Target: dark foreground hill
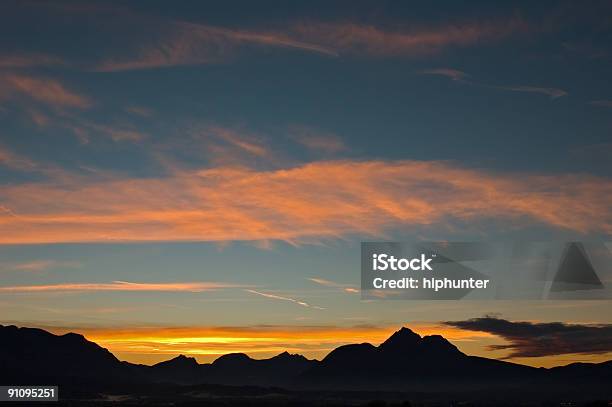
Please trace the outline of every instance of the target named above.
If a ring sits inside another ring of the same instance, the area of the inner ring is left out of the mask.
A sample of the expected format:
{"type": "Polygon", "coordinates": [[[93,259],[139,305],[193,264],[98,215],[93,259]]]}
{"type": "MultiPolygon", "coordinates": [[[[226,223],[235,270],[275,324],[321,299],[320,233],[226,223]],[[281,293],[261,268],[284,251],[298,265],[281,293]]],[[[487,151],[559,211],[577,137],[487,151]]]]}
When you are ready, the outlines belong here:
{"type": "Polygon", "coordinates": [[[325,398],[325,404],[343,394],[342,400],[369,398],[422,398],[428,401],[447,398],[467,397],[505,402],[509,400],[581,400],[612,399],[612,361],[596,364],[581,363],[549,369],[537,368],[490,359],[466,355],[440,335],[422,337],[404,327],[378,346],[366,343],[342,346],[332,351],[321,362],[285,352],[269,359],[255,360],[244,354],[230,354],[222,356],[210,364],[198,364],[195,359],[182,356],[151,366],[138,365],[120,361],[107,350],[77,334],[55,335],[43,330],[0,325],[0,385],[35,384],[59,384],[64,397],[87,398],[98,401],[110,394],[121,394],[131,400],[139,393],[138,400],[155,394],[162,399],[212,397],[219,401],[220,393],[236,398],[294,400],[325,398]]]}

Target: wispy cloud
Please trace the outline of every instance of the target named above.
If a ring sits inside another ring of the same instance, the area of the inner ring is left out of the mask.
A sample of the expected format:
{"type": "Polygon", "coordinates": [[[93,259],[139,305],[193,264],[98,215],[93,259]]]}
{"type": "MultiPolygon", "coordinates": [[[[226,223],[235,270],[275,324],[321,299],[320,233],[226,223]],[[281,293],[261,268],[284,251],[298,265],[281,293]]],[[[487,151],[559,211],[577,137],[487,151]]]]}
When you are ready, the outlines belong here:
{"type": "Polygon", "coordinates": [[[465,72],[454,69],[446,68],[439,68],[433,69],[424,70],[419,73],[429,75],[434,75],[443,76],[451,79],[455,81],[463,80],[467,76],[465,72]]]}
{"type": "Polygon", "coordinates": [[[28,158],[18,154],[4,146],[0,145],[0,166],[4,166],[15,170],[26,171],[32,171],[38,168],[38,165],[32,160],[28,158]]]}
{"type": "Polygon", "coordinates": [[[535,93],[547,95],[554,99],[565,96],[568,94],[565,90],[559,88],[528,86],[513,86],[493,85],[478,81],[471,78],[468,80],[469,75],[464,72],[450,68],[438,68],[421,71],[418,74],[431,75],[436,75],[446,77],[454,81],[464,84],[482,87],[486,88],[502,90],[520,92],[535,93]]]}
{"type": "Polygon", "coordinates": [[[237,148],[242,151],[256,156],[262,157],[267,156],[269,152],[267,148],[253,137],[246,136],[236,131],[227,128],[215,126],[211,126],[206,129],[207,133],[212,135],[227,143],[233,147],[237,148]]]}
{"type": "Polygon", "coordinates": [[[129,113],[131,113],[138,116],[147,118],[152,117],[154,113],[152,109],[142,106],[130,105],[132,106],[129,106],[125,107],[125,111],[129,113]]]}
{"type": "Polygon", "coordinates": [[[148,133],[138,129],[128,122],[123,121],[118,122],[111,118],[106,117],[104,121],[100,122],[84,118],[67,111],[60,111],[58,115],[53,112],[46,114],[41,113],[35,109],[26,106],[24,110],[27,115],[39,128],[47,129],[60,129],[68,134],[72,134],[83,144],[87,144],[95,140],[111,140],[115,142],[125,142],[138,143],[149,137],[148,133]]]}
{"type": "Polygon", "coordinates": [[[239,127],[225,127],[213,124],[197,124],[189,123],[181,131],[182,137],[163,141],[155,145],[153,149],[158,160],[173,172],[180,172],[185,165],[185,158],[188,157],[196,162],[205,161],[209,166],[220,167],[277,167],[283,155],[267,142],[265,138],[255,133],[243,130],[239,127]]]}
{"type": "Polygon", "coordinates": [[[254,294],[268,298],[278,300],[291,302],[304,307],[317,309],[320,310],[326,309],[318,306],[312,305],[306,302],[292,298],[264,292],[258,291],[251,289],[245,289],[245,291],[254,294]]]}
{"type": "Polygon", "coordinates": [[[318,278],[308,278],[308,280],[317,284],[328,287],[335,288],[348,293],[360,293],[359,289],[355,288],[354,286],[337,283],[326,279],[318,278]]]}
{"type": "Polygon", "coordinates": [[[12,69],[21,68],[28,68],[44,66],[64,65],[66,64],[61,58],[47,54],[33,53],[28,53],[26,54],[10,54],[0,55],[0,68],[6,69],[8,68],[12,69]]]}
{"type": "Polygon", "coordinates": [[[329,55],[335,55],[334,51],[319,45],[292,39],[286,34],[281,32],[253,32],[180,22],[174,22],[167,25],[169,32],[164,36],[148,44],[143,45],[132,55],[109,59],[101,63],[96,69],[100,71],[119,71],[158,68],[185,65],[198,65],[223,62],[232,57],[239,48],[245,45],[289,48],[329,55]]]}
{"type": "Polygon", "coordinates": [[[91,141],[92,135],[99,135],[117,142],[129,141],[130,142],[139,142],[148,137],[148,135],[143,132],[127,126],[121,126],[114,124],[102,124],[87,120],[83,120],[78,118],[73,118],[69,120],[60,121],[58,124],[71,130],[80,141],[86,143],[91,141]]]}
{"type": "Polygon", "coordinates": [[[119,71],[158,68],[186,65],[195,65],[225,62],[234,57],[244,47],[261,47],[284,48],[331,56],[348,55],[379,56],[418,56],[436,53],[450,47],[461,47],[501,40],[514,34],[527,31],[529,26],[518,17],[506,20],[483,22],[471,22],[432,27],[411,28],[403,27],[392,30],[370,25],[346,22],[302,22],[275,29],[249,30],[234,29],[182,22],[171,22],[164,25],[166,29],[165,33],[152,35],[152,39],[149,43],[140,45],[130,54],[108,58],[95,67],[99,71],[119,71]]]}
{"type": "Polygon", "coordinates": [[[559,98],[568,94],[565,90],[557,88],[540,87],[528,86],[508,86],[510,87],[502,86],[497,87],[501,89],[519,92],[537,93],[542,94],[549,96],[553,99],[559,98]]]}
{"type": "MultiPolygon", "coordinates": [[[[70,131],[84,144],[90,142],[94,136],[110,139],[116,142],[140,142],[148,136],[145,132],[136,129],[132,126],[124,123],[118,124],[107,118],[104,123],[97,122],[78,115],[76,111],[90,108],[94,106],[92,98],[70,88],[60,80],[28,73],[16,73],[12,71],[0,72],[0,101],[9,99],[14,107],[40,129],[56,128],[70,131]]],[[[12,165],[16,169],[27,170],[28,162],[33,169],[34,164],[25,159],[18,159],[5,148],[0,145],[0,165],[12,165]]],[[[24,60],[14,58],[3,63],[17,65],[22,60],[22,65],[31,60],[35,61],[34,57],[23,57],[24,60]]],[[[128,111],[137,115],[150,114],[149,110],[131,106],[128,111]]]]}
{"type": "Polygon", "coordinates": [[[590,105],[601,107],[612,108],[612,100],[596,100],[589,102],[590,105]]]}
{"type": "Polygon", "coordinates": [[[342,139],[335,134],[303,126],[292,126],[289,130],[290,136],[294,141],[314,152],[319,152],[331,154],[338,153],[347,150],[347,147],[342,139]]]}
{"type": "Polygon", "coordinates": [[[445,323],[453,327],[468,330],[486,332],[502,337],[510,343],[499,345],[492,345],[491,348],[497,350],[508,350],[512,352],[506,358],[527,357],[536,357],[567,354],[594,354],[612,352],[612,324],[575,324],[560,322],[545,323],[541,322],[517,322],[491,317],[484,317],[460,321],[450,321],[445,323]]]}
{"type": "Polygon", "coordinates": [[[517,33],[528,31],[528,24],[519,18],[505,20],[481,22],[471,22],[431,27],[412,28],[400,27],[394,30],[375,26],[352,23],[307,23],[299,24],[293,27],[299,38],[326,46],[337,51],[340,55],[345,54],[376,56],[417,56],[433,54],[450,47],[463,47],[500,40],[517,33]]]}
{"type": "Polygon", "coordinates": [[[169,283],[143,283],[120,281],[114,281],[109,283],[67,283],[39,285],[0,286],[0,293],[25,293],[48,292],[63,292],[110,291],[132,291],[136,292],[140,291],[149,292],[199,292],[229,288],[243,287],[242,286],[230,284],[213,282],[191,282],[169,283]]]}
{"type": "Polygon", "coordinates": [[[33,260],[24,262],[10,263],[0,263],[0,271],[4,271],[8,270],[10,271],[33,272],[38,272],[61,268],[75,268],[80,267],[80,263],[76,261],[71,261],[49,260],[44,259],[42,260],[33,260]]]}
{"type": "Polygon", "coordinates": [[[447,225],[454,221],[473,222],[490,219],[510,222],[517,227],[536,223],[581,232],[612,232],[612,184],[608,179],[587,175],[554,175],[489,173],[440,162],[412,161],[345,161],[315,162],[294,167],[263,171],[242,167],[221,167],[185,170],[179,169],[161,178],[118,178],[110,174],[75,177],[5,186],[0,191],[0,201],[17,216],[0,215],[0,244],[66,242],[284,240],[296,243],[344,237],[352,234],[382,236],[394,228],[409,225],[426,227],[447,225]]]}
{"type": "Polygon", "coordinates": [[[68,88],[58,80],[49,78],[37,77],[19,74],[7,74],[0,77],[0,98],[12,97],[17,95],[21,95],[33,100],[52,107],[67,107],[83,109],[90,107],[92,103],[91,99],[68,88]]]}

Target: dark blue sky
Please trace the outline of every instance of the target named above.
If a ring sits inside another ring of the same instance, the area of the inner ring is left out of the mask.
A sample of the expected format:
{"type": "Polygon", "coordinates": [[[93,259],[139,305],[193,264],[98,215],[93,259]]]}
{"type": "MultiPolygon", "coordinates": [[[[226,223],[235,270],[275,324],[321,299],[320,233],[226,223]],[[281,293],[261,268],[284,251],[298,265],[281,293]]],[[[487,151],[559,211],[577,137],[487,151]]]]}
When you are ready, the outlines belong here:
{"type": "MultiPolygon", "coordinates": [[[[2,48],[7,55],[30,53],[54,55],[65,65],[28,67],[28,71],[63,80],[71,87],[96,99],[95,107],[83,113],[93,120],[110,119],[149,130],[152,139],[167,138],[178,122],[207,121],[226,126],[240,126],[266,135],[274,143],[281,143],[286,127],[300,124],[336,134],[349,143],[352,157],[397,159],[456,160],[466,165],[516,171],[611,173],[603,154],[593,154],[591,146],[610,143],[610,109],[590,102],[611,99],[609,7],[604,3],[508,3],[502,7],[485,2],[461,6],[453,2],[339,2],[332,5],[267,3],[183,3],[171,6],[165,2],[82,5],[75,3],[26,3],[4,4],[2,16],[2,48]],[[127,58],[147,45],[154,47],[166,41],[177,21],[246,31],[289,35],[296,24],[345,23],[375,27],[383,32],[410,33],[445,31],[448,27],[490,25],[471,43],[456,45],[452,43],[415,49],[409,47],[380,55],[363,45],[344,45],[336,38],[320,38],[320,34],[302,35],[306,42],[319,44],[338,51],[338,58],[283,46],[254,44],[190,45],[203,61],[174,61],[173,67],[126,70],[119,72],[92,72],[103,60],[127,58]],[[423,76],[421,71],[447,67],[464,72],[472,84],[456,83],[443,76],[423,76]],[[153,121],[122,117],[124,104],[143,105],[157,112],[153,121]],[[516,92],[503,87],[559,88],[568,94],[553,100],[545,94],[516,92]],[[503,33],[488,32],[513,20],[522,26],[503,33]]],[[[74,144],[65,130],[54,130],[54,145],[30,152],[38,158],[63,159],[68,166],[76,160],[142,172],[143,156],[129,146],[117,147],[111,161],[95,151],[74,144]]],[[[39,136],[25,126],[24,119],[5,106],[3,138],[18,151],[28,152],[39,136]]]]}

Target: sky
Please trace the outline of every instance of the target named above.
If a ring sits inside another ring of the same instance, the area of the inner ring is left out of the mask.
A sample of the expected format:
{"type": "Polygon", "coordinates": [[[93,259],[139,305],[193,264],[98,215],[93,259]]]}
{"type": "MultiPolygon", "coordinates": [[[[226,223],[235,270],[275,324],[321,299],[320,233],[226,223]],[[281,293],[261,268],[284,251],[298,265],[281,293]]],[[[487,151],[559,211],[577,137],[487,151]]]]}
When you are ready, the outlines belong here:
{"type": "Polygon", "coordinates": [[[133,2],[5,1],[0,10],[0,323],[42,327],[58,333],[76,331],[108,348],[121,359],[151,364],[183,353],[206,363],[227,352],[245,352],[258,359],[287,350],[319,359],[340,344],[368,341],[377,344],[403,325],[423,334],[442,333],[464,352],[539,366],[612,358],[611,301],[361,301],[359,293],[359,242],[377,240],[609,240],[612,232],[612,7],[609,2],[401,2],[397,1],[275,2],[133,2]],[[544,350],[542,338],[555,338],[544,350]]]}

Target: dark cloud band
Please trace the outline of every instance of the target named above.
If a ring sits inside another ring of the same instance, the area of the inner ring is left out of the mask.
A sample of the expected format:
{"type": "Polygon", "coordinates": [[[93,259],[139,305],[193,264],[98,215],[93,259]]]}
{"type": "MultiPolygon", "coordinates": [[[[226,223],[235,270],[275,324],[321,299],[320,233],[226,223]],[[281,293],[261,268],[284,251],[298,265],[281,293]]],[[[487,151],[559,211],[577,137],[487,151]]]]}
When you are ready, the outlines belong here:
{"type": "Polygon", "coordinates": [[[501,337],[508,341],[508,344],[498,345],[492,345],[491,348],[497,350],[508,350],[511,352],[506,358],[521,357],[535,357],[565,354],[598,354],[612,352],[612,324],[587,325],[583,324],[570,324],[559,322],[546,323],[526,322],[515,322],[492,317],[483,317],[460,321],[448,321],[444,324],[454,327],[474,331],[487,332],[501,337]]]}

